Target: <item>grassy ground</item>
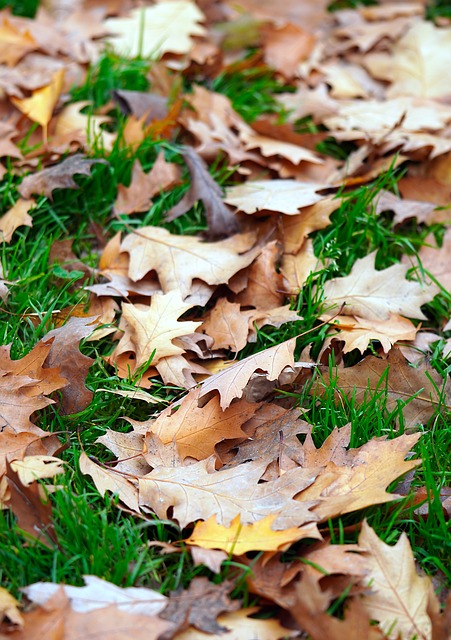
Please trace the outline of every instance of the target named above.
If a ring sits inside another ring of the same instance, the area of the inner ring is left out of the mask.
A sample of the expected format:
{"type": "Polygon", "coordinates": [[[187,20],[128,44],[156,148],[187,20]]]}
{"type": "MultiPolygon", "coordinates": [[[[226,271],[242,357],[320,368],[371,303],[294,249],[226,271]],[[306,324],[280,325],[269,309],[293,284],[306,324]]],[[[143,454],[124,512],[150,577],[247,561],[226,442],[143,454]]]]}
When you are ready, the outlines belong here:
{"type": "MultiPolygon", "coordinates": [[[[114,497],[101,498],[90,479],[79,472],[77,462],[81,446],[90,454],[107,463],[108,457],[103,447],[93,443],[106,429],[129,430],[121,415],[141,420],[149,418],[148,406],[100,390],[87,410],[67,417],[49,407],[39,415],[39,427],[61,433],[67,447],[61,457],[68,463],[64,477],[57,480],[66,487],[51,496],[59,545],[51,550],[23,537],[10,513],[0,510],[0,583],[20,598],[20,587],[42,579],[81,585],[83,574],[95,574],[121,586],[147,585],[167,593],[180,585],[187,586],[195,574],[209,575],[213,581],[244,575],[248,569],[232,561],[224,563],[222,573],[216,577],[203,567],[194,567],[189,553],[161,555],[147,541],[173,541],[183,539],[183,532],[170,522],[144,521],[117,509],[114,497]]],[[[132,156],[117,146],[108,157],[109,165],[94,165],[91,177],[77,176],[80,191],[57,190],[52,201],[42,197],[34,214],[33,229],[21,228],[10,245],[0,246],[4,277],[13,282],[6,312],[0,309],[0,344],[12,343],[13,358],[23,357],[54,324],[56,310],[86,302],[88,294],[81,287],[91,282],[81,271],[49,264],[49,250],[55,241],[72,238],[74,250],[82,262],[94,268],[99,260],[95,228],[109,238],[126,224],[111,215],[118,183],[127,182],[134,159],[138,157],[146,170],[151,167],[160,148],[165,148],[167,159],[185,166],[176,144],[145,141],[132,156]]],[[[382,187],[396,190],[396,181],[402,174],[402,168],[390,171],[375,182],[348,194],[327,228],[313,235],[316,256],[329,259],[329,267],[315,274],[293,303],[303,319],[278,329],[261,330],[256,343],[247,346],[238,357],[243,357],[305,331],[312,331],[298,342],[298,352],[311,343],[318,354],[326,329],[316,328],[322,305],[321,286],[329,278],[348,274],[357,259],[376,249],[379,269],[391,265],[405,253],[414,255],[431,229],[413,222],[394,231],[390,215],[375,215],[371,205],[382,187]]],[[[430,495],[426,516],[416,515],[410,497],[387,506],[368,508],[364,514],[382,539],[393,544],[403,531],[407,532],[417,560],[425,572],[439,577],[441,582],[451,587],[451,570],[447,561],[451,552],[450,521],[446,521],[438,499],[441,487],[450,485],[451,415],[443,408],[425,427],[418,449],[424,463],[415,474],[414,485],[425,485],[430,495]]],[[[337,409],[332,388],[321,398],[304,393],[296,399],[313,425],[316,445],[320,445],[335,426],[352,422],[352,446],[361,445],[374,436],[393,434],[396,416],[386,411],[387,389],[383,379],[378,390],[368,393],[363,405],[350,398],[337,409]]],[[[107,53],[90,72],[87,83],[72,90],[72,100],[90,99],[97,107],[108,102],[112,88],[147,89],[148,60],[125,61],[107,53]]],[[[250,122],[260,114],[277,110],[273,95],[281,88],[272,73],[267,70],[242,72],[219,77],[209,87],[229,96],[238,112],[250,122]],[[241,102],[243,82],[258,99],[250,106],[241,102]]],[[[172,223],[163,223],[163,213],[178,201],[187,187],[186,183],[158,199],[146,215],[126,220],[129,226],[160,225],[175,233],[193,234],[206,227],[203,212],[199,206],[172,223]]],[[[86,384],[91,389],[133,389],[133,380],[120,380],[102,358],[113,350],[111,337],[99,343],[86,343],[81,350],[95,359],[86,384]]],[[[435,328],[451,315],[451,295],[444,290],[427,309],[428,324],[435,328]]],[[[356,535],[349,526],[363,518],[360,512],[329,523],[334,542],[353,542],[356,535]]],[[[18,178],[8,173],[0,184],[0,211],[5,211],[15,201],[18,178]]],[[[154,386],[151,393],[161,401],[151,410],[156,414],[178,393],[178,389],[154,386]]],[[[450,372],[451,364],[441,356],[443,345],[437,342],[430,362],[445,376],[450,372]]],[[[221,184],[229,184],[230,176],[219,158],[212,173],[221,184]]],[[[243,579],[237,581],[236,593],[249,603],[243,579]]],[[[332,140],[328,145],[331,154],[348,152],[332,140]]],[[[32,2],[22,3],[20,11],[32,12],[32,2]]],[[[432,230],[439,238],[445,230],[438,224],[432,230]]],[[[120,130],[122,116],[115,110],[114,117],[120,130]]],[[[436,11],[449,10],[442,1],[437,3],[436,11]]]]}

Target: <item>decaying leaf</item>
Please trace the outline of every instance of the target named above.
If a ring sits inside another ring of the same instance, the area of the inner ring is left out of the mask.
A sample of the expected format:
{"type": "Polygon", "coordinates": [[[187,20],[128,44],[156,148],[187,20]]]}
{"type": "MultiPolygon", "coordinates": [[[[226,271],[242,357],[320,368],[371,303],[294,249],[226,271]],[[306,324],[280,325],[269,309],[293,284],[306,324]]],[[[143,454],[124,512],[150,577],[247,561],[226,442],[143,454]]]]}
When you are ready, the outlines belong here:
{"type": "Polygon", "coordinates": [[[35,208],[36,204],[34,200],[26,200],[19,198],[13,206],[4,215],[0,217],[0,240],[7,243],[11,241],[14,231],[21,226],[32,226],[32,218],[29,214],[29,211],[35,208]]]}
{"type": "Polygon", "coordinates": [[[58,188],[63,189],[78,189],[79,187],[72,177],[77,174],[90,175],[93,164],[100,163],[107,164],[106,160],[102,159],[91,159],[79,154],[67,158],[62,162],[54,166],[29,175],[24,178],[18,189],[23,198],[29,198],[32,194],[45,195],[51,199],[53,191],[58,188]]]}
{"type": "Polygon", "coordinates": [[[263,180],[248,182],[238,186],[227,188],[225,202],[248,214],[252,214],[259,211],[273,211],[283,213],[287,215],[299,215],[299,209],[306,207],[320,201],[323,197],[316,192],[321,189],[327,188],[327,185],[300,182],[293,180],[263,180]]]}

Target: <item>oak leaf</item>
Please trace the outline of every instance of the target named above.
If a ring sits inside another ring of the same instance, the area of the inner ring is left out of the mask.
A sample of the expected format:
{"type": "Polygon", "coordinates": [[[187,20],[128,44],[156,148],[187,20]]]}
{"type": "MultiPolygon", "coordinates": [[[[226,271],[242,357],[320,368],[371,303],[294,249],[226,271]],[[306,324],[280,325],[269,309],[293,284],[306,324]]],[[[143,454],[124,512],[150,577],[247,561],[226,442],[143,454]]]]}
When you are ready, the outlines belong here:
{"type": "Polygon", "coordinates": [[[287,179],[285,180],[262,180],[248,181],[240,185],[226,189],[225,202],[248,214],[252,214],[258,211],[273,211],[283,213],[287,215],[298,215],[301,208],[306,207],[320,201],[323,197],[316,192],[327,187],[326,185],[307,183],[287,179]]]}
{"type": "MultiPolygon", "coordinates": [[[[123,317],[129,328],[125,338],[128,348],[130,340],[132,349],[136,354],[136,368],[148,362],[152,355],[152,365],[156,365],[164,357],[184,354],[184,349],[174,344],[173,340],[177,337],[192,333],[202,323],[190,321],[179,321],[178,318],[194,305],[183,303],[180,293],[176,288],[165,294],[156,292],[152,297],[150,305],[123,303],[122,308],[123,317]]],[[[123,352],[124,348],[120,342],[117,349],[119,353],[123,352]]]]}
{"type": "Polygon", "coordinates": [[[20,29],[18,25],[14,24],[3,11],[1,15],[0,34],[0,63],[14,67],[22,57],[23,57],[29,52],[37,48],[37,44],[29,30],[20,29]]]}
{"type": "Polygon", "coordinates": [[[29,198],[32,194],[44,195],[51,199],[52,193],[55,189],[79,189],[79,187],[72,177],[76,174],[90,175],[93,165],[97,163],[107,164],[106,160],[102,159],[90,159],[80,154],[76,154],[67,158],[58,164],[27,176],[23,180],[18,189],[19,193],[25,198],[29,198]]]}
{"type": "MultiPolygon", "coordinates": [[[[443,237],[441,246],[437,247],[432,234],[426,237],[423,244],[418,253],[418,258],[421,260],[422,268],[428,271],[447,291],[451,291],[451,266],[450,262],[451,252],[451,229],[448,228],[443,237]]],[[[407,259],[403,259],[403,263],[409,264],[411,262],[407,259]]]]}
{"type": "Polygon", "coordinates": [[[177,635],[177,640],[226,640],[256,640],[275,640],[288,638],[298,633],[282,626],[279,621],[273,618],[254,618],[249,616],[258,612],[258,607],[252,608],[245,608],[235,612],[223,614],[218,616],[217,620],[219,624],[227,629],[227,633],[207,634],[190,628],[177,635]]]}
{"type": "Polygon", "coordinates": [[[82,451],[79,460],[79,466],[82,473],[91,476],[99,492],[103,497],[108,490],[113,494],[117,494],[122,502],[131,509],[139,513],[138,493],[136,488],[133,483],[120,473],[107,468],[104,468],[93,461],[82,451]]]}
{"type": "Polygon", "coordinates": [[[135,57],[161,56],[168,52],[178,54],[185,54],[190,51],[194,43],[192,36],[204,36],[205,30],[199,23],[203,21],[204,15],[194,3],[187,0],[164,0],[155,6],[134,9],[130,12],[129,17],[119,18],[111,18],[105,21],[105,28],[113,34],[109,40],[115,52],[122,56],[135,57]],[[136,33],[142,33],[140,39],[136,38],[136,33]]]}
{"type": "MultiPolygon", "coordinates": [[[[206,633],[224,633],[227,629],[219,624],[216,619],[220,613],[234,611],[240,607],[240,602],[229,599],[228,594],[232,590],[232,585],[229,581],[225,581],[220,584],[211,583],[206,577],[195,577],[191,582],[188,589],[184,590],[180,588],[170,594],[169,600],[164,611],[160,613],[160,618],[173,622],[177,630],[182,630],[188,628],[190,624],[197,629],[206,633]]],[[[167,634],[160,636],[161,640],[168,640],[174,636],[172,628],[167,634]]]]}
{"type": "Polygon", "coordinates": [[[175,442],[181,458],[190,457],[200,460],[208,457],[214,453],[216,444],[226,439],[230,440],[237,438],[242,439],[247,437],[241,426],[254,415],[259,405],[243,401],[235,403],[226,410],[221,410],[218,397],[214,397],[202,407],[198,406],[200,389],[193,389],[179,402],[174,403],[167,408],[155,419],[143,422],[128,419],[134,428],[142,433],[149,431],[157,435],[164,444],[175,442]]]}
{"type": "Polygon", "coordinates": [[[277,515],[274,526],[277,530],[314,522],[316,518],[310,510],[312,503],[295,501],[292,497],[314,481],[318,471],[314,469],[292,469],[276,480],[261,484],[257,484],[267,466],[267,462],[256,461],[243,464],[234,468],[208,473],[214,460],[210,458],[185,467],[159,467],[143,477],[139,478],[139,498],[142,509],[151,508],[160,518],[167,518],[168,509],[173,508],[173,517],[179,522],[181,527],[200,519],[207,520],[215,512],[218,524],[228,525],[239,514],[243,524],[255,522],[269,515],[277,515]]]}
{"type": "Polygon", "coordinates": [[[414,636],[423,639],[430,638],[431,624],[427,609],[431,582],[429,577],[421,577],[416,573],[414,557],[407,535],[403,532],[396,545],[391,546],[380,540],[372,528],[364,520],[359,538],[359,545],[366,553],[369,572],[365,579],[371,590],[361,601],[370,617],[378,621],[382,629],[390,640],[397,640],[399,636],[406,639],[414,636]]]}
{"type": "Polygon", "coordinates": [[[211,337],[214,341],[213,345],[215,349],[229,349],[237,353],[246,346],[249,332],[249,316],[241,312],[241,306],[236,302],[230,302],[225,298],[219,298],[213,308],[208,314],[201,327],[202,331],[211,337]]]}
{"type": "Polygon", "coordinates": [[[238,221],[229,208],[223,202],[221,188],[209,172],[206,164],[195,150],[189,147],[184,147],[181,152],[190,172],[190,188],[183,198],[166,213],[167,220],[173,220],[186,213],[200,199],[204,205],[208,224],[208,230],[205,236],[210,240],[216,240],[233,235],[239,231],[238,221]]]}
{"type": "Polygon", "coordinates": [[[56,104],[63,88],[65,69],[63,67],[53,75],[52,80],[47,86],[34,90],[30,98],[18,98],[12,97],[11,102],[29,118],[46,128],[52,116],[56,104]]]}
{"type": "Polygon", "coordinates": [[[14,460],[10,463],[12,468],[18,475],[19,479],[23,486],[27,487],[38,479],[51,478],[64,471],[63,465],[66,464],[61,460],[52,456],[42,455],[28,455],[19,460],[14,460]]]}
{"type": "Polygon", "coordinates": [[[312,523],[303,527],[294,527],[280,531],[274,531],[271,526],[277,516],[269,515],[258,521],[250,524],[241,524],[239,514],[233,519],[229,527],[217,523],[215,514],[204,522],[198,522],[189,538],[184,541],[188,544],[195,545],[208,549],[219,549],[236,556],[242,555],[250,551],[276,551],[304,537],[317,537],[316,526],[312,523]]]}
{"type": "Polygon", "coordinates": [[[248,279],[246,288],[236,296],[235,301],[240,303],[244,307],[248,306],[257,308],[259,311],[273,309],[282,305],[285,301],[285,297],[283,289],[283,276],[277,272],[276,267],[280,258],[281,249],[279,242],[273,241],[264,246],[260,254],[250,266],[247,273],[248,279]]]}
{"type": "Polygon", "coordinates": [[[162,289],[165,293],[173,289],[180,289],[183,299],[189,294],[194,279],[198,278],[211,285],[226,283],[236,273],[250,264],[260,252],[259,248],[251,249],[255,240],[254,233],[239,234],[218,242],[203,242],[196,237],[174,235],[160,227],[141,227],[138,233],[127,236],[121,244],[121,251],[130,253],[129,277],[136,282],[152,270],[157,272],[162,289]]]}
{"type": "Polygon", "coordinates": [[[327,301],[329,310],[336,309],[344,304],[343,313],[347,315],[352,315],[371,320],[388,320],[391,314],[398,314],[410,318],[427,319],[420,307],[430,301],[439,292],[439,288],[432,284],[427,285],[404,279],[409,267],[401,264],[396,264],[381,271],[375,269],[375,263],[376,251],[356,261],[349,275],[327,281],[324,286],[324,294],[327,301]],[[386,286],[390,281],[390,287],[386,286]]]}
{"type": "Polygon", "coordinates": [[[296,344],[296,337],[279,344],[244,359],[209,377],[202,385],[199,400],[217,390],[221,399],[221,407],[224,411],[234,399],[243,397],[244,389],[253,374],[258,371],[264,372],[267,381],[276,381],[285,368],[294,370],[294,351],[296,344]]]}
{"type": "MultiPolygon", "coordinates": [[[[404,428],[408,429],[415,425],[426,423],[442,401],[447,405],[451,405],[451,394],[449,382],[445,384],[443,400],[438,397],[437,390],[443,386],[443,378],[431,367],[425,365],[417,368],[411,367],[396,347],[391,349],[386,359],[369,356],[352,367],[340,369],[337,397],[342,393],[355,398],[355,402],[361,403],[368,389],[375,390],[381,388],[381,379],[386,380],[387,392],[387,401],[386,410],[391,413],[399,403],[403,403],[404,428]]],[[[320,394],[322,383],[315,387],[320,394]]],[[[324,377],[327,385],[327,376],[324,377]]]]}
{"type": "Polygon", "coordinates": [[[11,241],[14,231],[21,226],[32,226],[32,218],[29,213],[36,205],[35,200],[26,200],[19,198],[13,206],[4,215],[0,217],[0,240],[7,243],[11,241]]]}

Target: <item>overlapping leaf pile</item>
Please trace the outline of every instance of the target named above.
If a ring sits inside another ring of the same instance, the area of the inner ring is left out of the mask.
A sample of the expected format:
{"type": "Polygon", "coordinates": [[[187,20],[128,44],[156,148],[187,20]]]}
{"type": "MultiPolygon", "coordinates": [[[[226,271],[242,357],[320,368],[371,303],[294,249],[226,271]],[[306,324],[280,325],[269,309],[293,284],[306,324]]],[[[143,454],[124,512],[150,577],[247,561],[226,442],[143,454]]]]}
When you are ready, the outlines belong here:
{"type": "MultiPolygon", "coordinates": [[[[186,592],[165,596],[145,588],[123,590],[89,575],[83,588],[45,584],[27,586],[25,595],[37,605],[22,615],[8,592],[0,591],[0,612],[6,637],[28,639],[42,636],[75,640],[89,629],[90,637],[184,639],[205,637],[262,638],[297,637],[303,631],[313,638],[446,638],[449,613],[441,613],[429,578],[418,574],[408,539],[403,533],[395,547],[383,543],[363,519],[357,545],[330,544],[328,520],[400,498],[387,488],[422,461],[411,452],[419,437],[418,425],[426,423],[442,401],[451,406],[449,384],[425,361],[412,368],[422,338],[420,321],[426,320],[424,306],[451,285],[450,236],[451,89],[444,79],[451,63],[451,27],[424,21],[422,3],[394,2],[328,14],[326,2],[222,1],[165,0],[134,9],[131,3],[81,3],[78,10],[53,15],[42,11],[34,21],[0,13],[0,84],[3,93],[0,153],[24,178],[18,188],[19,198],[0,219],[3,243],[12,242],[16,228],[31,224],[39,196],[51,198],[55,189],[77,189],[74,175],[89,175],[96,163],[107,163],[110,150],[127,145],[131,153],[150,136],[163,142],[149,173],[135,159],[129,184],[120,185],[112,213],[127,230],[108,239],[89,287],[91,308],[46,335],[24,359],[11,360],[6,345],[0,353],[0,501],[13,510],[22,529],[52,545],[51,509],[35,480],[60,473],[60,439],[31,423],[31,415],[54,402],[48,396],[60,389],[60,411],[72,414],[88,406],[92,395],[83,385],[91,360],[78,351],[80,339],[109,335],[114,346],[106,360],[120,378],[134,378],[143,389],[156,381],[183,389],[182,398],[142,423],[130,418],[131,432],[109,430],[98,439],[118,460],[106,466],[81,451],[79,469],[92,478],[100,494],[117,493],[120,505],[140,517],[175,521],[195,561],[218,573],[222,562],[232,557],[250,568],[248,590],[291,614],[264,620],[229,598],[234,583],[195,578],[186,592]],[[314,427],[294,408],[274,395],[277,388],[299,391],[314,374],[313,391],[326,394],[329,372],[306,351],[296,359],[296,328],[291,338],[243,359],[232,360],[267,327],[300,321],[293,301],[311,274],[327,267],[315,254],[310,234],[327,227],[350,187],[363,184],[403,162],[408,170],[398,184],[401,197],[382,191],[374,215],[392,210],[394,226],[414,217],[423,224],[448,224],[440,248],[432,235],[419,254],[428,275],[412,275],[408,257],[379,271],[374,252],[356,261],[345,276],[328,278],[322,289],[324,303],[316,321],[331,325],[320,354],[360,352],[359,363],[338,369],[339,388],[358,401],[386,375],[388,412],[403,406],[403,436],[374,438],[360,447],[350,447],[351,424],[334,430],[319,448],[313,442],[314,427]],[[117,91],[112,96],[126,116],[122,132],[115,131],[105,108],[87,116],[85,102],[69,103],[67,93],[107,42],[120,56],[153,56],[150,93],[117,91]],[[284,125],[268,115],[248,124],[228,98],[195,82],[199,76],[210,81],[236,65],[245,48],[259,45],[259,56],[238,63],[244,70],[264,61],[294,90],[277,96],[288,112],[284,125]],[[135,220],[182,180],[185,165],[190,184],[180,202],[165,210],[165,221],[175,220],[202,202],[207,223],[204,234],[178,235],[161,226],[138,225],[135,220]],[[355,145],[346,162],[321,153],[321,142],[331,137],[355,145]],[[208,170],[220,153],[236,183],[223,192],[208,170]],[[329,606],[347,589],[344,619],[328,615],[329,606]],[[17,144],[33,123],[40,124],[27,141],[38,148],[24,155],[17,144]],[[297,133],[295,123],[310,115],[317,132],[297,133]],[[180,163],[167,160],[164,140],[178,144],[180,163]],[[282,554],[295,544],[296,560],[281,562],[282,554]],[[184,94],[177,80],[183,75],[193,88],[184,94]],[[101,146],[104,158],[89,157],[101,146]]],[[[451,329],[450,321],[428,337],[430,343],[451,329]]],[[[6,306],[10,281],[0,280],[0,294],[6,306]]]]}

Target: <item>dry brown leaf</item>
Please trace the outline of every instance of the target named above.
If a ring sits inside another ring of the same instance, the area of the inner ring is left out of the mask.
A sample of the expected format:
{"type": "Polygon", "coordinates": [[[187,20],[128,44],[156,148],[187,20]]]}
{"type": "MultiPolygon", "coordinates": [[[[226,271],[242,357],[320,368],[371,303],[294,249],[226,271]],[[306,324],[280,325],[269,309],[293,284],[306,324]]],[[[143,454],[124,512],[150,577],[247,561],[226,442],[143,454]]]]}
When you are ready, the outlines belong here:
{"type": "Polygon", "coordinates": [[[165,293],[173,289],[180,289],[183,299],[190,293],[194,279],[198,278],[211,285],[226,283],[236,273],[250,264],[261,250],[251,248],[256,240],[253,233],[237,235],[222,241],[209,243],[203,242],[198,237],[173,235],[161,227],[141,227],[138,234],[128,235],[121,244],[121,251],[130,253],[129,277],[136,282],[152,270],[157,272],[162,289],[165,293]]]}
{"type": "Polygon", "coordinates": [[[5,617],[13,624],[22,627],[24,622],[23,623],[23,618],[19,610],[19,603],[16,599],[11,596],[5,588],[0,587],[0,624],[2,623],[5,617]]]}
{"type": "Polygon", "coordinates": [[[56,137],[62,139],[67,146],[67,142],[76,142],[84,148],[90,150],[96,145],[107,151],[111,151],[117,134],[104,130],[101,125],[110,122],[110,117],[101,115],[93,115],[81,113],[83,109],[90,105],[90,101],[81,101],[72,103],[65,107],[56,117],[55,130],[56,137]]]}
{"type": "Polygon", "coordinates": [[[300,209],[318,202],[324,198],[316,192],[328,186],[312,183],[304,183],[293,180],[256,180],[246,182],[240,185],[226,189],[225,202],[248,214],[252,214],[259,211],[273,211],[290,215],[298,215],[300,209]]]}
{"type": "Polygon", "coordinates": [[[250,266],[247,273],[248,279],[246,288],[236,296],[235,300],[240,303],[243,307],[249,306],[254,307],[260,311],[265,310],[273,309],[282,305],[285,300],[285,296],[283,292],[283,277],[276,271],[276,267],[279,261],[280,255],[280,246],[278,242],[274,241],[265,245],[257,258],[250,266]]]}
{"type": "Polygon", "coordinates": [[[65,69],[61,68],[53,75],[52,80],[47,86],[34,90],[29,98],[25,98],[21,99],[12,97],[11,102],[29,118],[43,127],[45,131],[48,124],[51,118],[56,104],[63,88],[65,69]]]}
{"type": "Polygon", "coordinates": [[[346,451],[345,447],[349,444],[350,429],[334,430],[319,450],[316,449],[309,434],[304,444],[304,465],[308,468],[318,465],[324,466],[314,483],[298,496],[298,500],[317,500],[321,502],[312,509],[322,520],[342,514],[351,512],[371,505],[383,503],[398,499],[400,496],[386,492],[386,487],[397,478],[421,464],[421,459],[404,460],[419,438],[419,434],[403,435],[393,440],[383,438],[374,438],[360,448],[346,451]]]}
{"type": "Polygon", "coordinates": [[[218,616],[217,620],[220,625],[227,629],[227,633],[207,634],[190,628],[177,635],[177,640],[226,640],[255,640],[256,636],[260,640],[277,640],[293,636],[298,633],[282,626],[279,621],[273,618],[252,618],[251,615],[259,611],[257,607],[245,608],[235,612],[223,614],[218,616]]]}
{"type": "Polygon", "coordinates": [[[201,330],[214,340],[213,345],[215,349],[229,349],[237,353],[246,346],[249,332],[249,319],[247,314],[241,312],[240,304],[234,302],[230,302],[225,298],[219,298],[214,307],[210,311],[201,326],[201,330]]]}
{"type": "Polygon", "coordinates": [[[193,46],[193,36],[204,36],[205,30],[199,23],[203,21],[204,15],[193,2],[186,0],[163,0],[156,5],[132,10],[128,17],[110,18],[105,21],[105,28],[114,35],[108,39],[115,52],[121,56],[133,58],[138,56],[158,58],[166,53],[187,54],[193,46]],[[137,40],[136,33],[143,33],[137,40]]]}
{"type": "Polygon", "coordinates": [[[285,368],[294,370],[294,349],[296,345],[296,337],[248,357],[209,377],[202,385],[199,400],[218,390],[221,400],[221,409],[226,410],[234,399],[242,397],[246,386],[254,372],[259,371],[265,372],[265,376],[268,381],[276,381],[285,368]]]}
{"type": "Polygon", "coordinates": [[[391,546],[381,541],[371,527],[364,520],[359,538],[359,546],[366,552],[369,571],[366,580],[371,590],[362,600],[362,604],[371,618],[378,621],[382,629],[390,640],[397,640],[400,634],[403,638],[410,638],[414,636],[426,640],[431,636],[431,624],[427,611],[428,600],[431,582],[429,577],[420,577],[416,571],[414,558],[410,544],[406,534],[402,533],[396,545],[391,546]]]}
{"type": "Polygon", "coordinates": [[[19,192],[23,198],[29,198],[32,194],[45,195],[52,200],[52,192],[56,189],[78,189],[79,187],[72,177],[77,174],[90,175],[93,164],[100,163],[107,164],[106,160],[102,159],[91,159],[79,154],[67,158],[58,164],[35,173],[30,174],[24,178],[18,189],[19,192]]]}
{"type": "Polygon", "coordinates": [[[189,147],[184,147],[181,153],[188,167],[191,180],[190,188],[180,202],[169,210],[166,215],[168,220],[173,220],[186,213],[200,199],[204,205],[208,224],[208,230],[206,235],[209,240],[216,240],[233,235],[239,231],[239,225],[236,218],[222,200],[222,190],[209,172],[206,164],[195,150],[189,147]]]}
{"type": "Polygon", "coordinates": [[[275,26],[271,25],[264,34],[264,42],[263,40],[265,62],[271,67],[282,73],[285,77],[290,78],[296,74],[299,64],[311,54],[315,43],[315,37],[310,33],[302,28],[292,24],[286,24],[282,26],[275,26]]]}
{"type": "Polygon", "coordinates": [[[363,258],[356,260],[349,275],[327,281],[324,286],[324,294],[328,304],[328,310],[336,309],[344,305],[342,312],[346,315],[352,315],[371,320],[388,320],[392,314],[399,314],[406,317],[412,318],[427,319],[419,307],[431,301],[440,289],[434,284],[422,284],[418,282],[406,280],[405,276],[408,270],[407,266],[400,264],[395,264],[388,268],[380,271],[375,270],[376,251],[363,258]],[[391,287],[386,287],[389,280],[391,287]]]}
{"type": "Polygon", "coordinates": [[[2,11],[0,15],[1,22],[0,29],[0,60],[1,64],[7,64],[13,68],[23,56],[29,52],[37,48],[37,43],[29,31],[20,29],[17,25],[12,22],[6,11],[2,11]]]}
{"type": "MultiPolygon", "coordinates": [[[[424,239],[424,243],[418,253],[418,258],[420,259],[423,269],[427,270],[444,288],[447,292],[451,290],[451,228],[448,228],[443,237],[441,246],[437,247],[432,233],[424,239]]],[[[405,255],[402,262],[410,266],[411,262],[405,255]]]]}
{"type": "Polygon", "coordinates": [[[32,226],[32,218],[28,212],[35,208],[36,204],[34,200],[26,200],[19,198],[13,206],[4,215],[0,217],[0,239],[4,242],[8,243],[11,241],[14,231],[21,226],[32,226]]]}
{"type": "MultiPolygon", "coordinates": [[[[402,410],[404,418],[404,429],[411,429],[414,425],[425,424],[436,410],[441,402],[435,389],[441,390],[444,385],[444,401],[447,405],[451,405],[449,382],[444,384],[444,380],[429,364],[416,368],[410,366],[407,361],[397,348],[392,348],[386,359],[373,356],[368,356],[356,365],[339,370],[339,378],[337,392],[337,401],[341,393],[348,395],[354,395],[356,403],[360,403],[368,389],[373,390],[380,388],[382,376],[386,376],[387,392],[387,403],[386,408],[388,412],[394,411],[399,402],[406,403],[402,410]]],[[[316,389],[321,393],[321,383],[316,389]]]]}
{"type": "Polygon", "coordinates": [[[11,461],[11,467],[18,475],[20,482],[26,488],[38,479],[51,478],[64,471],[63,465],[66,464],[61,460],[52,456],[34,454],[25,456],[20,460],[15,460],[11,461]]]}
{"type": "Polygon", "coordinates": [[[198,407],[199,389],[191,390],[180,402],[174,403],[162,412],[156,419],[143,422],[127,419],[131,424],[142,433],[148,431],[157,435],[165,445],[175,441],[181,458],[190,457],[198,460],[202,460],[214,454],[216,444],[223,440],[242,439],[247,437],[241,426],[254,415],[260,405],[243,401],[237,402],[223,412],[219,405],[219,400],[216,395],[206,404],[202,408],[198,407]]]}
{"type": "MultiPolygon", "coordinates": [[[[181,588],[171,593],[168,604],[159,618],[173,622],[176,630],[180,631],[186,629],[191,625],[197,629],[206,633],[223,633],[227,630],[216,621],[219,613],[235,611],[240,607],[240,602],[229,599],[228,594],[232,590],[232,585],[229,581],[225,581],[220,584],[213,584],[205,577],[195,577],[191,582],[189,588],[185,590],[181,588]]],[[[168,633],[160,636],[161,640],[168,640],[174,636],[172,628],[168,633]]]]}
{"type": "Polygon", "coordinates": [[[202,323],[189,321],[179,321],[178,318],[194,305],[184,303],[179,290],[174,289],[165,294],[156,292],[152,297],[150,306],[139,304],[122,304],[122,310],[123,318],[126,323],[124,335],[110,358],[113,363],[116,355],[132,350],[136,355],[136,362],[135,367],[139,367],[152,359],[152,366],[157,365],[162,358],[175,355],[180,355],[184,353],[184,349],[172,342],[177,337],[192,333],[202,323]]]}
{"type": "Polygon", "coordinates": [[[139,513],[138,493],[137,489],[127,477],[116,471],[98,465],[83,452],[82,452],[79,459],[79,467],[81,472],[91,476],[99,492],[104,496],[107,491],[118,495],[121,501],[128,507],[138,513],[139,513]]]}
{"type": "Polygon", "coordinates": [[[313,231],[327,227],[330,223],[330,216],[340,205],[340,200],[332,197],[327,197],[319,202],[303,209],[298,215],[290,216],[283,216],[280,225],[283,245],[285,254],[298,254],[302,248],[308,235],[313,231]]]}
{"type": "Polygon", "coordinates": [[[310,510],[312,503],[295,501],[292,497],[315,480],[318,470],[297,468],[288,471],[279,479],[261,484],[257,484],[266,469],[267,462],[256,461],[243,464],[231,469],[208,472],[214,460],[210,458],[185,467],[159,467],[143,477],[139,478],[140,505],[143,509],[150,508],[161,518],[167,518],[168,509],[173,508],[173,518],[179,522],[181,527],[200,519],[207,520],[215,512],[218,523],[228,526],[238,514],[243,524],[255,522],[269,515],[277,515],[274,525],[275,530],[288,528],[314,522],[316,518],[310,510]]]}

